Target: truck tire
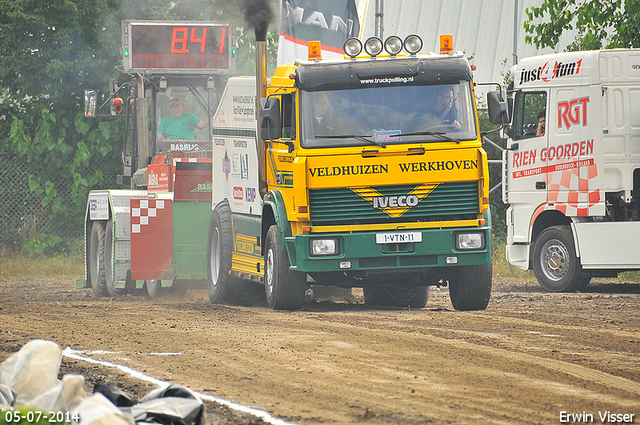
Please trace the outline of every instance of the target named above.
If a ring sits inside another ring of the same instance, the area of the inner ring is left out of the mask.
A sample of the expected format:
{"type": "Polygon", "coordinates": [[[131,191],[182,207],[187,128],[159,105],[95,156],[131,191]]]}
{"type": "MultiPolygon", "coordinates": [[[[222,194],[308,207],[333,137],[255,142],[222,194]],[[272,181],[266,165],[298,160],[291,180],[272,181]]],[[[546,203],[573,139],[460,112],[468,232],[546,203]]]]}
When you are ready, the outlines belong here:
{"type": "Polygon", "coordinates": [[[213,212],[209,228],[207,255],[208,260],[207,265],[208,296],[212,304],[225,304],[234,303],[234,292],[233,287],[235,279],[230,275],[232,261],[233,243],[233,239],[230,208],[227,202],[223,201],[217,205],[213,212]]]}
{"type": "Polygon", "coordinates": [[[428,301],[430,286],[416,286],[414,287],[364,287],[363,290],[365,300],[365,304],[379,306],[407,307],[417,309],[424,308],[428,301]]]}
{"type": "Polygon", "coordinates": [[[268,304],[273,310],[294,310],[300,308],[304,302],[306,289],[306,274],[291,270],[288,255],[280,249],[280,237],[278,229],[276,225],[272,225],[267,232],[265,244],[264,273],[264,279],[265,291],[268,304]]]}
{"type": "Polygon", "coordinates": [[[108,291],[105,276],[105,243],[106,223],[102,221],[93,221],[91,225],[91,230],[89,250],[89,271],[90,283],[95,297],[107,297],[110,295],[108,291]]]}
{"type": "Polygon", "coordinates": [[[207,284],[209,300],[213,304],[225,304],[249,306],[264,304],[264,291],[261,284],[255,282],[247,281],[231,276],[233,248],[233,236],[231,220],[231,211],[227,202],[223,201],[216,206],[210,220],[207,253],[207,284]]]}
{"type": "Polygon", "coordinates": [[[450,298],[454,308],[459,311],[482,310],[487,308],[491,296],[492,282],[492,264],[481,264],[483,265],[465,266],[459,267],[453,275],[449,283],[450,298]]]}
{"type": "Polygon", "coordinates": [[[534,243],[533,250],[532,266],[535,276],[542,287],[551,292],[572,292],[584,286],[584,281],[580,279],[581,266],[577,257],[573,238],[568,226],[553,226],[542,231],[534,243]]]}
{"type": "Polygon", "coordinates": [[[585,289],[590,284],[592,277],[593,276],[581,276],[579,279],[579,283],[576,289],[576,290],[581,291],[585,289]]]}

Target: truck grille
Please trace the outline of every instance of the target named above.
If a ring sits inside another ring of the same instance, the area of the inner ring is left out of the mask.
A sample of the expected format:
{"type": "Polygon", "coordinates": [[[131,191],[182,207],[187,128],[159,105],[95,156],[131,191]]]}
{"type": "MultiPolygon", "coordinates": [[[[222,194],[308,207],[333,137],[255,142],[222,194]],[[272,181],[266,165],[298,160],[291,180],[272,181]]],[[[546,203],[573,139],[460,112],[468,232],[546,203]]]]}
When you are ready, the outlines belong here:
{"type": "MultiPolygon", "coordinates": [[[[310,212],[313,225],[345,224],[350,225],[395,222],[409,222],[463,220],[476,219],[479,210],[478,199],[478,181],[441,183],[427,196],[423,198],[400,217],[395,218],[391,217],[382,209],[374,208],[373,204],[348,188],[324,189],[318,189],[310,190],[310,212]]],[[[408,195],[416,185],[401,185],[399,186],[382,186],[373,188],[382,195],[388,197],[408,195]]]]}

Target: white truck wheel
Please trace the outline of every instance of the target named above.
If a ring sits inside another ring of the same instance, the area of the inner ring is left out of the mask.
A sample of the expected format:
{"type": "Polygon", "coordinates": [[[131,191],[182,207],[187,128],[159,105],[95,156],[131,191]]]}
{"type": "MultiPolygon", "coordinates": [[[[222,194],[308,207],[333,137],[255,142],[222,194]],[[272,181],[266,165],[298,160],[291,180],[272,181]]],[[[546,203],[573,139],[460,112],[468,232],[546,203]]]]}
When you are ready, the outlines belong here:
{"type": "Polygon", "coordinates": [[[568,226],[553,226],[543,230],[535,241],[533,248],[532,268],[538,281],[543,288],[551,292],[572,292],[581,287],[582,282],[580,278],[581,267],[576,252],[572,235],[568,226]]]}

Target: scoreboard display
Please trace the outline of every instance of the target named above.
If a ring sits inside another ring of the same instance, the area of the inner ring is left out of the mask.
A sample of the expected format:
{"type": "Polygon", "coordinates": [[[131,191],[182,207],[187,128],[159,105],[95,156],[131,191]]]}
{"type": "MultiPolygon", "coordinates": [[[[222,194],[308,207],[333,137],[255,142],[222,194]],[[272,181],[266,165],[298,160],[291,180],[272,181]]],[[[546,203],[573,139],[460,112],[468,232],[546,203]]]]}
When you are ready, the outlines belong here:
{"type": "Polygon", "coordinates": [[[156,73],[188,72],[199,73],[235,73],[235,28],[227,23],[196,22],[152,21],[122,21],[123,62],[124,72],[156,73]]]}

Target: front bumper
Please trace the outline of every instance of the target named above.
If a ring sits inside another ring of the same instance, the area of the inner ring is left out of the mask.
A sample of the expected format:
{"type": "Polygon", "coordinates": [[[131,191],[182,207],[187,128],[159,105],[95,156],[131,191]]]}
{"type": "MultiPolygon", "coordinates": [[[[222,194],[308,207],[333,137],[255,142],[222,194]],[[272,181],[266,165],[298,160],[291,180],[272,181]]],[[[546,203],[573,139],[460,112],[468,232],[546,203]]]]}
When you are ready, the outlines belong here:
{"type": "Polygon", "coordinates": [[[334,271],[368,271],[381,272],[416,271],[434,267],[444,267],[489,264],[492,260],[491,227],[459,228],[411,230],[422,234],[421,242],[415,242],[392,244],[384,244],[376,243],[376,233],[394,233],[377,231],[365,232],[341,233],[302,234],[286,238],[286,244],[292,267],[299,271],[308,273],[334,271]],[[457,250],[454,237],[461,232],[479,232],[484,234],[485,247],[475,250],[457,250]],[[335,238],[338,243],[338,251],[335,255],[319,256],[310,255],[311,240],[318,238],[335,238]]]}

